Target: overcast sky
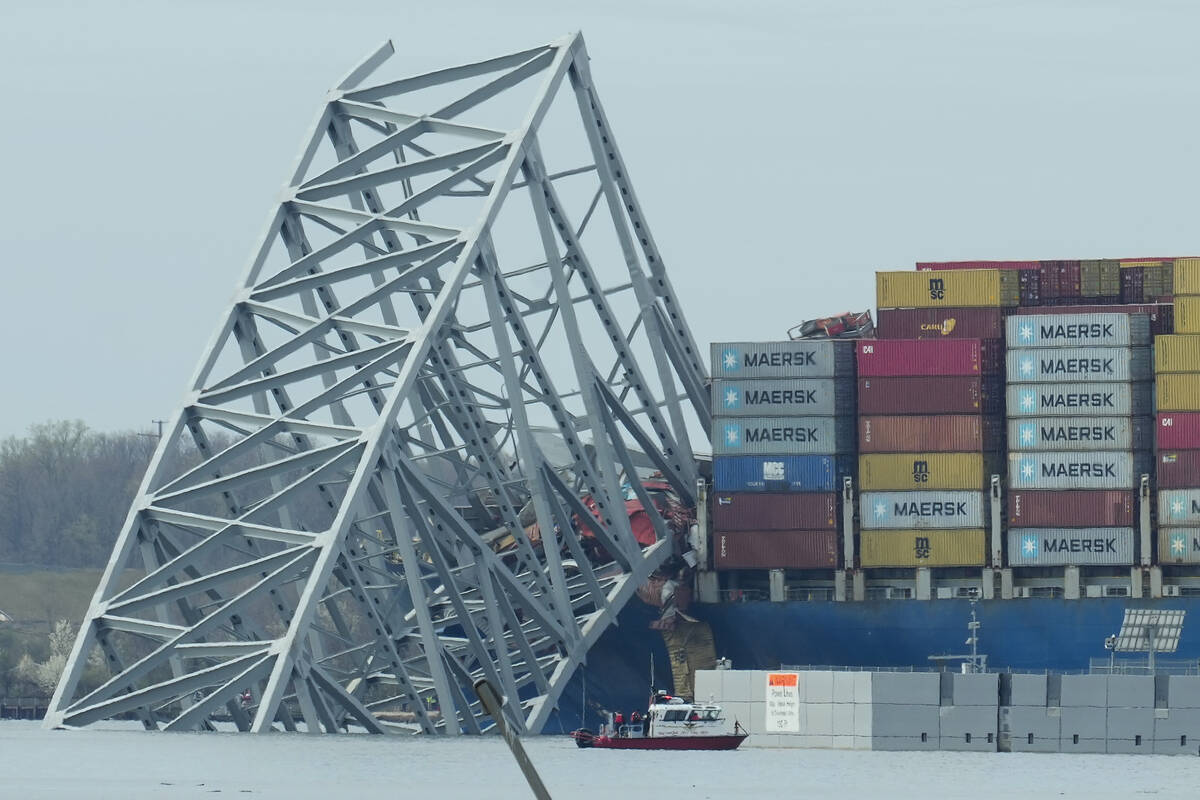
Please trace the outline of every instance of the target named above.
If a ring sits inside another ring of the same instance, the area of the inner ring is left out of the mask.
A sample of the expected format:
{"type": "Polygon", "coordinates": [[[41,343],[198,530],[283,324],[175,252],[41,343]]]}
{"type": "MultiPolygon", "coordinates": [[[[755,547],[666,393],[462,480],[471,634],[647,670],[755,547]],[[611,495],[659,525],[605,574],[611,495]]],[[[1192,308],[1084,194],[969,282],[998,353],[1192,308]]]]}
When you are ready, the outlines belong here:
{"type": "Polygon", "coordinates": [[[224,309],[325,91],[385,37],[413,73],[541,44],[578,28],[586,35],[595,82],[698,341],[779,338],[800,319],[873,305],[875,269],[910,268],[915,260],[982,258],[1062,258],[1200,254],[1200,61],[1194,55],[1200,12],[1193,2],[822,2],[750,1],[454,2],[79,2],[7,0],[0,30],[1,125],[0,264],[3,280],[4,387],[0,436],[20,434],[39,421],[75,417],[98,429],[142,429],[173,412],[224,309]]]}

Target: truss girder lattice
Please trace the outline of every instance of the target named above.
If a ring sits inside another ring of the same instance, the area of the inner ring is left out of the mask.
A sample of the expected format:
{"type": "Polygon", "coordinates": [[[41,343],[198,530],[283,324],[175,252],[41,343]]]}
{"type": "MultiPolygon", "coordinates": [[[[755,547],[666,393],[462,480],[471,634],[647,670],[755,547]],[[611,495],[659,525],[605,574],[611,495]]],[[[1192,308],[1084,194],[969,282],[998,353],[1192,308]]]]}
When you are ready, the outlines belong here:
{"type": "Polygon", "coordinates": [[[671,531],[636,475],[657,469],[685,502],[694,502],[696,475],[687,429],[707,430],[710,415],[700,354],[687,328],[590,78],[582,36],[574,35],[544,47],[413,77],[371,83],[392,52],[390,42],[358,66],[329,94],[227,312],[162,440],[121,531],[46,718],[49,725],[77,726],[133,714],[150,729],[212,729],[226,719],[242,731],[367,729],[477,734],[491,725],[469,687],[486,676],[509,698],[507,712],[518,731],[539,732],[576,667],[637,587],[672,551],[671,531]],[[639,541],[625,511],[634,496],[653,522],[653,541],[639,541]],[[97,652],[109,675],[93,675],[97,652]]]}

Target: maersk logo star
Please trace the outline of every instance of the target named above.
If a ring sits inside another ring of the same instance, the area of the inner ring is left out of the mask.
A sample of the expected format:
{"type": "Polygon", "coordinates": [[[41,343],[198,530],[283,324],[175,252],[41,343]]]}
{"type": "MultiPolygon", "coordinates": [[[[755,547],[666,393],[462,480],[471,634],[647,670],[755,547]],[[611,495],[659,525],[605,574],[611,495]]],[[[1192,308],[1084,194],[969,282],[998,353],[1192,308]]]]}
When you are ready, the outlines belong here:
{"type": "Polygon", "coordinates": [[[1022,424],[1019,429],[1020,442],[1024,445],[1030,445],[1034,443],[1035,439],[1035,424],[1022,424]]]}
{"type": "Polygon", "coordinates": [[[1184,513],[1185,503],[1176,497],[1170,504],[1171,512],[1173,516],[1179,516],[1184,513]]]}
{"type": "Polygon", "coordinates": [[[883,517],[887,515],[887,504],[880,502],[874,506],[874,516],[877,518],[883,517]]]}
{"type": "Polygon", "coordinates": [[[1022,375],[1032,375],[1034,368],[1033,360],[1029,358],[1021,359],[1019,368],[1022,375]]]}
{"type": "Polygon", "coordinates": [[[1023,535],[1021,543],[1021,547],[1022,555],[1028,558],[1037,558],[1039,549],[1038,540],[1036,535],[1023,535]]]}
{"type": "Polygon", "coordinates": [[[1019,467],[1020,476],[1022,480],[1033,480],[1035,473],[1035,463],[1030,459],[1021,459],[1019,467]]]}
{"type": "Polygon", "coordinates": [[[727,424],[724,429],[725,441],[729,447],[739,447],[741,442],[740,430],[740,426],[736,424],[727,424]]]}
{"type": "Polygon", "coordinates": [[[739,369],[739,354],[737,350],[732,349],[724,351],[722,355],[722,365],[725,372],[739,369]]]}
{"type": "Polygon", "coordinates": [[[732,387],[726,390],[724,397],[724,404],[725,408],[737,408],[740,404],[740,389],[737,387],[732,387]]]}
{"type": "Polygon", "coordinates": [[[1170,538],[1170,548],[1172,555],[1181,556],[1185,554],[1187,545],[1186,540],[1186,536],[1182,534],[1172,534],[1170,538]]]}
{"type": "Polygon", "coordinates": [[[1033,327],[1028,324],[1022,324],[1019,329],[1019,338],[1023,341],[1032,341],[1033,337],[1033,327]]]}
{"type": "Polygon", "coordinates": [[[1034,391],[1024,391],[1026,392],[1021,392],[1019,402],[1022,411],[1031,412],[1035,410],[1036,406],[1036,399],[1034,391]]]}

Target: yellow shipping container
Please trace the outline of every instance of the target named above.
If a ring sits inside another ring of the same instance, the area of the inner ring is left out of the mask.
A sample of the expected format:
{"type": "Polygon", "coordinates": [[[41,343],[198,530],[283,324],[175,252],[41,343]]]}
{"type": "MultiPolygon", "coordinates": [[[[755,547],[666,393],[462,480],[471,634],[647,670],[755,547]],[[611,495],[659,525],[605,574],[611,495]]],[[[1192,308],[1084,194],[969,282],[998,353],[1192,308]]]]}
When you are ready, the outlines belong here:
{"type": "Polygon", "coordinates": [[[1155,373],[1163,373],[1200,372],[1200,336],[1192,335],[1162,335],[1154,337],[1155,373]]]}
{"type": "Polygon", "coordinates": [[[1174,301],[1174,332],[1178,334],[1195,334],[1200,333],[1200,296],[1175,296],[1174,301]]]}
{"type": "Polygon", "coordinates": [[[978,270],[949,270],[876,272],[877,308],[993,307],[1017,306],[1019,302],[1019,272],[1015,270],[982,269],[978,270]]]}
{"type": "Polygon", "coordinates": [[[861,546],[860,563],[862,567],[918,567],[981,566],[986,563],[987,552],[985,531],[981,529],[946,529],[938,530],[865,530],[861,532],[861,546]]]}
{"type": "Polygon", "coordinates": [[[1174,373],[1156,375],[1156,405],[1158,411],[1200,411],[1200,373],[1174,373]]]}
{"type": "Polygon", "coordinates": [[[953,453],[934,453],[875,454],[861,455],[859,461],[860,489],[865,491],[914,490],[920,489],[941,490],[980,490],[985,487],[984,461],[982,453],[975,452],[953,453]]]}
{"type": "Polygon", "coordinates": [[[1200,295],[1200,258],[1190,257],[1188,258],[1179,258],[1174,260],[1174,290],[1177,295],[1200,295]]]}
{"type": "Polygon", "coordinates": [[[1120,262],[1120,268],[1153,267],[1169,266],[1173,263],[1169,260],[1150,259],[1146,260],[1125,260],[1120,262]]]}

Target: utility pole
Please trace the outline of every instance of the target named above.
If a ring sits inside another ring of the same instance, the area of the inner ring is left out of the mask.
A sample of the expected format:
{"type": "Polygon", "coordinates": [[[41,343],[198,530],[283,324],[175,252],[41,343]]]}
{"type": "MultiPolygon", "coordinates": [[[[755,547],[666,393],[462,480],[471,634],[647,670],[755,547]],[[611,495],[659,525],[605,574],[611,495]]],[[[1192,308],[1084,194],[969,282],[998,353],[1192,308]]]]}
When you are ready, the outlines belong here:
{"type": "Polygon", "coordinates": [[[138,436],[144,436],[148,438],[154,438],[157,440],[161,440],[163,435],[163,427],[167,420],[152,420],[152,425],[157,425],[157,433],[139,433],[138,436]]]}

